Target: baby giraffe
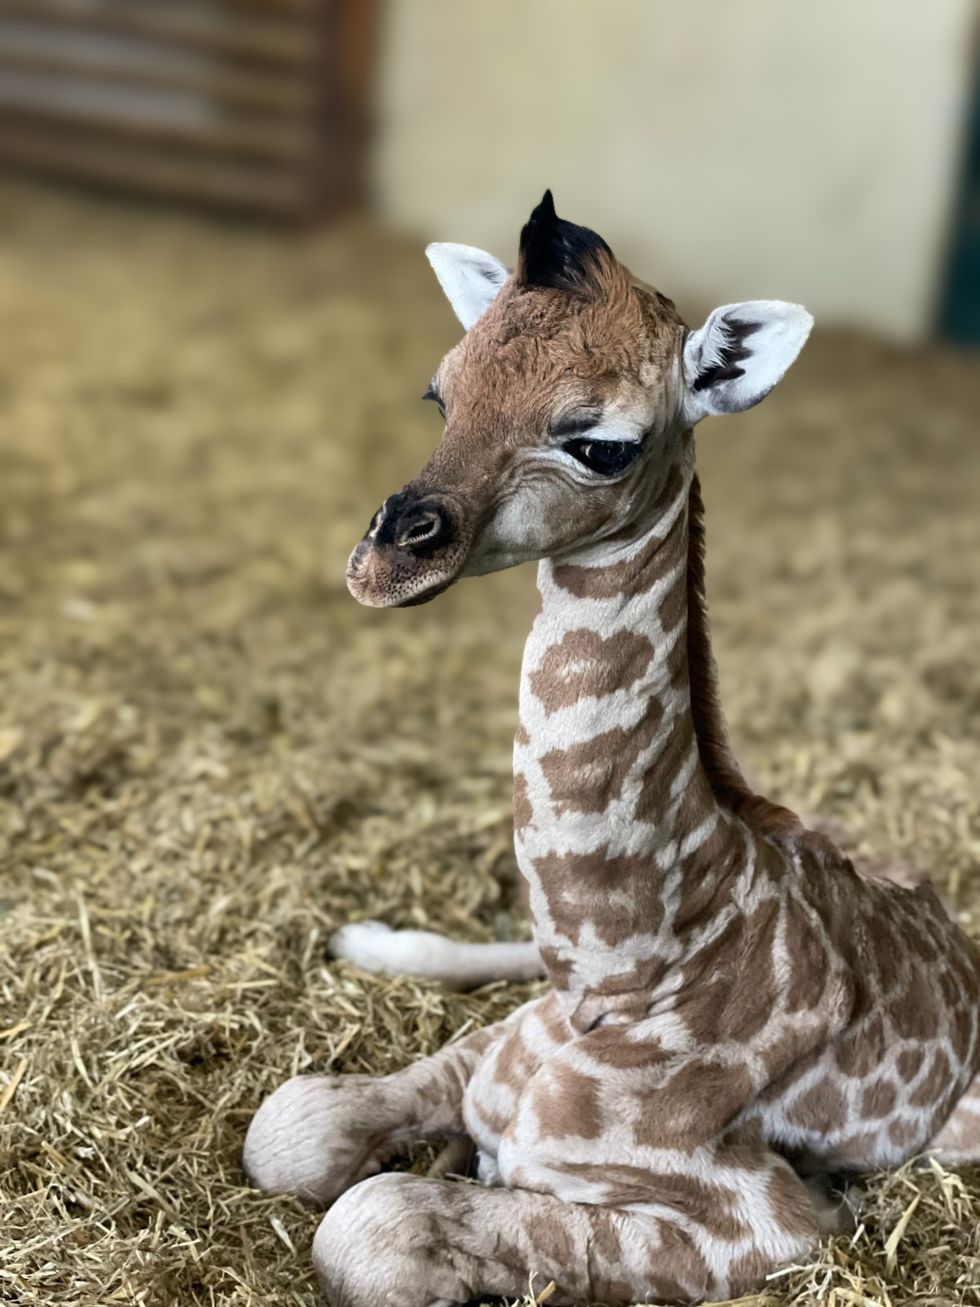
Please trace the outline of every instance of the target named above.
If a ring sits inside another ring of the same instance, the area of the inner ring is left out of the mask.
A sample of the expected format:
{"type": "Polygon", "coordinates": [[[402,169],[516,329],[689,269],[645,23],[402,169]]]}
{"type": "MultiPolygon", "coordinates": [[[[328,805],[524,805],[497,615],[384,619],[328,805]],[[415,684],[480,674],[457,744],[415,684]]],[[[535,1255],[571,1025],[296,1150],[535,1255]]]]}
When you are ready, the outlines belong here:
{"type": "Polygon", "coordinates": [[[548,192],[522,231],[516,272],[472,247],[435,244],[427,253],[466,334],[439,366],[428,393],[446,418],[443,440],[417,479],[383,503],[349,561],[348,588],[361,603],[385,608],[429,601],[458,579],[537,559],[541,603],[524,654],[514,766],[516,852],[529,887],[536,944],[552,985],[546,995],[392,1076],[294,1077],[263,1103],[249,1129],[243,1161],[252,1180],[267,1192],[293,1190],[329,1208],[314,1241],[314,1262],[332,1307],[432,1307],[490,1294],[519,1295],[554,1280],[556,1303],[721,1299],[750,1291],[783,1262],[804,1256],[827,1225],[827,1205],[810,1176],[891,1167],[923,1151],[955,1162],[980,1157],[980,950],[950,922],[933,892],[861,877],[827,838],[750,790],[730,752],[718,699],[704,600],[702,510],[691,429],[705,416],[745,410],[763,398],[797,357],[812,324],[802,307],[765,300],[721,307],[690,332],[669,300],[634,278],[597,234],[558,218],[548,192]],[[377,1171],[412,1139],[459,1135],[476,1141],[483,1185],[377,1171]]]}

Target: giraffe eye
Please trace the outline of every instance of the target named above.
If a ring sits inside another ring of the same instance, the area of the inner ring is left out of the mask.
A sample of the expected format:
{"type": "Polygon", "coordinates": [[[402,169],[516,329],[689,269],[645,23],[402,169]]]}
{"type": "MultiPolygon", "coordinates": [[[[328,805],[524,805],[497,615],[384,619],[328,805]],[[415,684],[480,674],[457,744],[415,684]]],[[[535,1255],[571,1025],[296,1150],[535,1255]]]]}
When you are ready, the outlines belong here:
{"type": "Polygon", "coordinates": [[[590,470],[599,474],[608,476],[615,475],[623,471],[633,462],[640,452],[642,443],[634,441],[603,441],[583,439],[577,439],[565,443],[561,448],[590,470]]]}

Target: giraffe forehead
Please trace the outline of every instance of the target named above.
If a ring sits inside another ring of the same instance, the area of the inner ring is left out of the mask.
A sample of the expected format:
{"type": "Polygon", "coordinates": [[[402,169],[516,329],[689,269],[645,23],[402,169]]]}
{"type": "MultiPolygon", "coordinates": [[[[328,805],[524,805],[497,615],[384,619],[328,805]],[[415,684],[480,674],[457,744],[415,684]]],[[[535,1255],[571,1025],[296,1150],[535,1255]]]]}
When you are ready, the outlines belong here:
{"type": "Polygon", "coordinates": [[[640,337],[616,339],[611,335],[599,345],[590,345],[574,328],[552,335],[522,334],[503,339],[479,330],[480,323],[442,363],[438,376],[440,388],[450,397],[454,417],[479,419],[478,426],[492,428],[504,417],[524,429],[542,427],[553,417],[576,409],[595,410],[597,416],[610,407],[626,408],[642,400],[649,381],[649,356],[640,337]]]}
{"type": "Polygon", "coordinates": [[[455,414],[474,417],[479,428],[493,430],[506,417],[509,428],[541,427],[549,416],[578,407],[601,409],[615,405],[622,412],[644,405],[664,390],[680,345],[680,320],[670,300],[633,282],[622,268],[605,293],[579,297],[555,290],[522,291],[509,284],[441,364],[437,375],[441,390],[450,395],[455,414]]]}

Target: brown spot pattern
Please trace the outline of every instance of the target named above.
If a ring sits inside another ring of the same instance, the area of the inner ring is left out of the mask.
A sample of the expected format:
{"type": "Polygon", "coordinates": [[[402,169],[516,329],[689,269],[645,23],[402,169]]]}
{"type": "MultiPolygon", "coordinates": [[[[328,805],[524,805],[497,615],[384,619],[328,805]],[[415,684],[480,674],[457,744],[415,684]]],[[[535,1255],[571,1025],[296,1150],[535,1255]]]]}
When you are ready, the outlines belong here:
{"type": "Polygon", "coordinates": [[[561,956],[553,946],[543,945],[540,949],[540,953],[552,984],[558,991],[567,990],[570,986],[574,970],[574,964],[572,959],[566,956],[561,956]]]}
{"type": "Polygon", "coordinates": [[[905,986],[890,1006],[890,1013],[898,1037],[909,1039],[928,1039],[932,1034],[935,1021],[936,1005],[929,975],[916,969],[908,978],[905,986]]]}
{"type": "Polygon", "coordinates": [[[682,1228],[661,1223],[659,1242],[651,1252],[651,1267],[656,1277],[654,1281],[657,1292],[661,1298],[668,1301],[686,1297],[698,1298],[714,1284],[714,1278],[707,1263],[690,1234],[682,1228]]]}
{"type": "Polygon", "coordinates": [[[970,1049],[973,1025],[976,1018],[973,1012],[965,1006],[959,1006],[952,1014],[950,1020],[950,1039],[955,1058],[966,1063],[970,1049]]]}
{"type": "Polygon", "coordinates": [[[850,1076],[863,1078],[870,1074],[880,1064],[885,1053],[885,1042],[884,1025],[880,1014],[876,1013],[867,1020],[840,1037],[835,1044],[835,1059],[839,1068],[850,1076]]]}
{"type": "Polygon", "coordinates": [[[655,1040],[644,1040],[627,1037],[622,1030],[612,1027],[608,1027],[590,1032],[588,1048],[590,1057],[610,1068],[620,1070],[631,1070],[652,1067],[670,1059],[671,1055],[655,1040]]]}
{"type": "Polygon", "coordinates": [[[629,688],[642,678],[654,657],[654,646],[647,636],[624,629],[606,637],[593,630],[583,628],[568,631],[559,643],[551,646],[529,678],[532,693],[542,704],[547,715],[574,704],[585,698],[601,699],[616,691],[629,688]]]}
{"type": "Polygon", "coordinates": [[[747,1227],[738,1215],[739,1196],[733,1189],[721,1184],[708,1184],[692,1176],[651,1171],[638,1166],[612,1163],[604,1166],[589,1163],[567,1162],[561,1166],[564,1172],[601,1186],[606,1185],[608,1203],[615,1206],[651,1202],[674,1207],[718,1238],[732,1241],[742,1238],[747,1232],[747,1227]]]}
{"type": "Polygon", "coordinates": [[[534,869],[553,914],[562,924],[563,931],[574,945],[584,925],[592,923],[600,937],[612,943],[628,935],[634,922],[641,918],[645,930],[656,931],[662,919],[663,906],[653,891],[642,906],[627,896],[623,903],[612,896],[616,890],[629,890],[642,878],[651,879],[650,859],[624,855],[609,857],[604,847],[593,853],[581,854],[549,854],[534,860],[534,869]]]}
{"type": "Polygon", "coordinates": [[[688,760],[695,743],[693,727],[688,715],[682,714],[671,725],[669,733],[653,765],[648,769],[643,778],[635,811],[636,820],[656,824],[661,824],[670,800],[671,785],[688,760]]]}
{"type": "Polygon", "coordinates": [[[944,1051],[939,1048],[934,1054],[930,1068],[912,1093],[909,1099],[910,1104],[915,1107],[926,1107],[934,1105],[948,1089],[953,1079],[951,1067],[944,1051]]]}
{"type": "Polygon", "coordinates": [[[576,811],[586,813],[600,813],[621,796],[623,786],[639,756],[654,738],[663,716],[663,707],[657,699],[651,699],[638,723],[628,728],[617,726],[586,741],[547,752],[539,761],[549,787],[552,802],[557,812],[576,811]]]}
{"type": "Polygon", "coordinates": [[[530,1078],[538,1068],[539,1058],[527,1048],[521,1030],[517,1028],[505,1034],[496,1050],[493,1067],[494,1080],[506,1085],[516,1085],[530,1078]]]}
{"type": "Polygon", "coordinates": [[[785,1002],[788,1012],[810,1010],[817,1006],[823,993],[828,969],[827,953],[815,923],[809,919],[800,905],[791,902],[785,919],[785,936],[787,956],[791,971],[785,1002]]]}
{"type": "Polygon", "coordinates": [[[694,829],[711,813],[716,810],[716,805],[702,770],[697,765],[682,789],[675,790],[680,773],[690,765],[692,748],[696,743],[689,723],[682,714],[673,720],[654,766],[654,772],[644,777],[636,807],[636,819],[663,828],[668,819],[678,839],[694,829]]]}
{"type": "Polygon", "coordinates": [[[771,1175],[767,1188],[767,1194],[772,1215],[783,1230],[788,1234],[803,1237],[813,1236],[819,1233],[810,1196],[802,1182],[786,1165],[777,1165],[771,1175]]]}
{"type": "Polygon", "coordinates": [[[533,820],[533,810],[529,797],[526,777],[521,773],[515,773],[514,780],[513,811],[515,831],[521,836],[533,820]]]}
{"type": "Polygon", "coordinates": [[[840,1088],[825,1077],[805,1093],[794,1103],[788,1114],[788,1121],[809,1130],[821,1133],[830,1133],[846,1116],[846,1104],[840,1088]]]}
{"type": "Polygon", "coordinates": [[[525,1219],[525,1233],[537,1252],[544,1258],[559,1267],[568,1267],[574,1262],[576,1255],[575,1246],[568,1231],[557,1216],[550,1213],[530,1213],[525,1219]]]}
{"type": "Polygon", "coordinates": [[[911,1122],[903,1119],[899,1119],[892,1122],[889,1126],[888,1134],[891,1141],[900,1148],[912,1149],[920,1143],[921,1139],[920,1127],[911,1122]]]}
{"type": "Polygon", "coordinates": [[[889,1115],[895,1107],[897,1096],[897,1089],[891,1080],[880,1078],[865,1086],[861,1099],[861,1110],[862,1116],[871,1120],[879,1120],[889,1115]]]}
{"type": "MultiPolygon", "coordinates": [[[[724,905],[736,880],[747,868],[748,850],[737,830],[732,831],[724,820],[719,821],[713,832],[704,843],[684,860],[681,870],[680,898],[674,920],[675,933],[682,938],[690,930],[703,927],[724,905]]],[[[692,819],[681,815],[678,821],[689,827],[692,819]]],[[[697,965],[697,957],[691,961],[697,965]]]]}
{"type": "Polygon", "coordinates": [[[914,1047],[903,1050],[898,1056],[896,1060],[897,1069],[904,1080],[910,1081],[916,1077],[923,1064],[925,1054],[922,1047],[914,1047]]]}
{"type": "Polygon", "coordinates": [[[773,1258],[759,1250],[750,1250],[734,1260],[729,1266],[727,1276],[729,1293],[740,1298],[758,1288],[762,1281],[775,1268],[773,1258]]]}
{"type": "Polygon", "coordinates": [[[643,1101],[639,1117],[633,1129],[637,1144],[653,1147],[681,1147],[700,1144],[722,1132],[750,1101],[752,1096],[752,1080],[746,1068],[691,1060],[679,1068],[663,1088],[643,1101]]]}
{"type": "Polygon", "coordinates": [[[601,1134],[602,1124],[598,1086],[596,1080],[561,1062],[553,1062],[537,1074],[531,1088],[531,1103],[538,1121],[540,1136],[545,1139],[570,1137],[596,1139],[601,1134]]]}
{"type": "MultiPolygon", "coordinates": [[[[552,572],[554,582],[572,596],[584,599],[632,598],[649,588],[654,562],[661,574],[676,565],[686,547],[686,519],[682,512],[666,538],[652,533],[636,553],[622,561],[604,566],[556,565],[552,572]]],[[[668,503],[681,491],[680,479],[672,476],[662,496],[663,502],[668,503]]]]}
{"type": "Polygon", "coordinates": [[[871,1129],[850,1134],[834,1147],[832,1157],[834,1165],[849,1169],[862,1169],[872,1164],[880,1151],[881,1138],[877,1130],[871,1129]]]}

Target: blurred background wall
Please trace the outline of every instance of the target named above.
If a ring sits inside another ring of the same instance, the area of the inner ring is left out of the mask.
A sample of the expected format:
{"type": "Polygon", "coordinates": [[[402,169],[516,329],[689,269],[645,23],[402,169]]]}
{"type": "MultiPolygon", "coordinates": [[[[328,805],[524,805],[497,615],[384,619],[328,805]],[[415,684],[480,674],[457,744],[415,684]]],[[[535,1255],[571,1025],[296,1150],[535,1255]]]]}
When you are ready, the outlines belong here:
{"type": "Polygon", "coordinates": [[[926,339],[940,326],[953,338],[980,339],[980,110],[976,107],[978,0],[827,0],[809,5],[770,0],[605,0],[156,0],[0,0],[0,162],[163,198],[251,211],[295,230],[366,202],[384,224],[417,240],[450,239],[481,245],[512,258],[521,223],[546,186],[554,188],[561,213],[600,230],[635,271],[674,296],[689,316],[718,302],[769,296],[805,301],[823,326],[859,326],[905,342],[926,339]]]}
{"type": "Polygon", "coordinates": [[[520,222],[546,185],[554,188],[561,213],[601,230],[634,270],[684,302],[701,305],[769,295],[806,302],[822,322],[866,325],[898,338],[921,338],[931,330],[943,275],[971,76],[974,4],[969,0],[896,5],[892,0],[826,0],[811,6],[748,0],[726,6],[710,0],[617,0],[602,5],[583,0],[390,0],[383,27],[374,187],[381,214],[398,227],[428,237],[489,246],[503,258],[513,254],[520,222]]]}

